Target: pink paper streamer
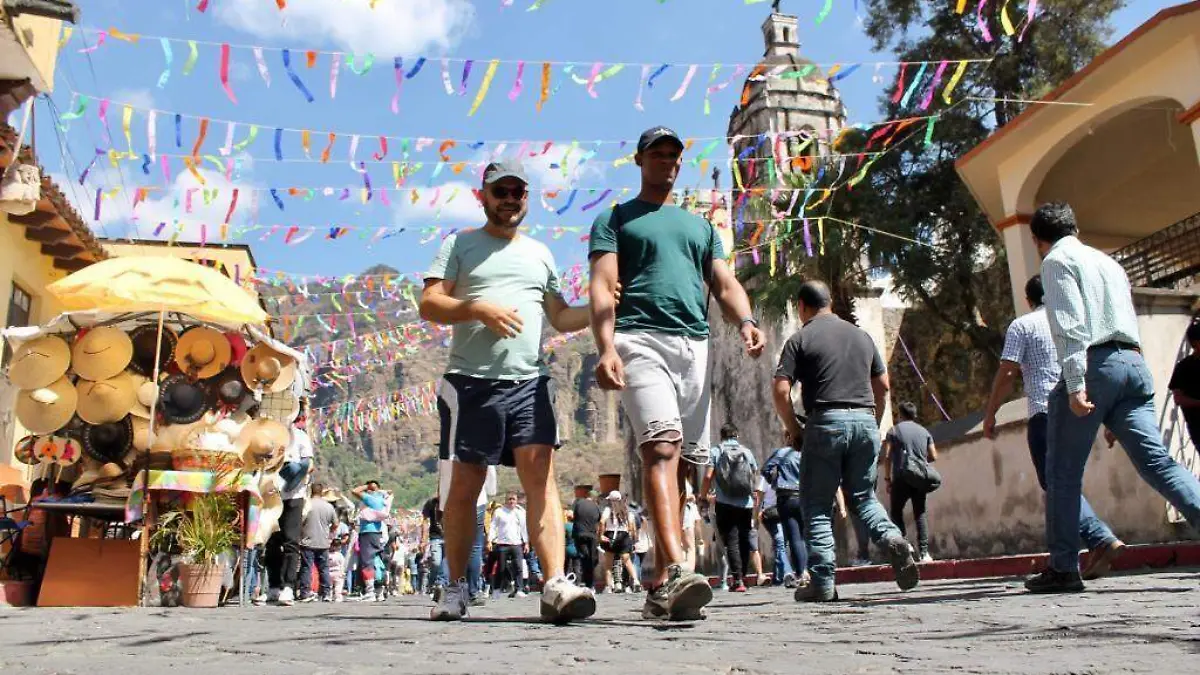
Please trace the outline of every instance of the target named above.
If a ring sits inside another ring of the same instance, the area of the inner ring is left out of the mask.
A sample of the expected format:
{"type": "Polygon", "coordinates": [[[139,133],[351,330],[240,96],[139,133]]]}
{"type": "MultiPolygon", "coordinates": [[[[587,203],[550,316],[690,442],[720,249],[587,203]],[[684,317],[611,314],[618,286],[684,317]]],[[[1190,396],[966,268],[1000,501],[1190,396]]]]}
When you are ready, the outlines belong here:
{"type": "Polygon", "coordinates": [[[508,94],[509,100],[515,102],[521,93],[523,88],[523,75],[525,67],[525,61],[519,61],[517,67],[516,79],[512,88],[508,94]]]}
{"type": "Polygon", "coordinates": [[[981,0],[977,8],[977,26],[981,30],[984,41],[989,43],[993,41],[986,19],[984,17],[984,11],[989,0],[981,0]]]}
{"type": "Polygon", "coordinates": [[[331,60],[330,83],[330,97],[332,101],[336,96],[337,88],[341,62],[341,53],[335,52],[332,56],[331,60]]]}
{"type": "Polygon", "coordinates": [[[939,65],[936,71],[932,82],[925,95],[919,107],[921,111],[927,110],[931,104],[935,95],[936,91],[939,86],[944,73],[948,65],[948,61],[943,60],[939,65]]]}
{"type": "Polygon", "coordinates": [[[595,85],[598,77],[603,67],[603,62],[596,62],[593,66],[586,86],[588,95],[593,98],[598,98],[598,94],[595,90],[595,85]]]}
{"type": "Polygon", "coordinates": [[[679,88],[671,98],[670,101],[673,102],[680,100],[685,95],[690,84],[698,69],[698,65],[694,64],[689,67],[689,68],[679,88]]]}

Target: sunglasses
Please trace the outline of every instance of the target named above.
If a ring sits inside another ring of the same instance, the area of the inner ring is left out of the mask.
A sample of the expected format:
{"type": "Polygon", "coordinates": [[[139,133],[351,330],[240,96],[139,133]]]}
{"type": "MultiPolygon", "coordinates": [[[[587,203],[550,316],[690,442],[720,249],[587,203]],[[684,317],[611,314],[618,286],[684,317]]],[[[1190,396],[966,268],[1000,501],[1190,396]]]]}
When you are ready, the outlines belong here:
{"type": "Polygon", "coordinates": [[[496,186],[489,189],[492,195],[495,199],[506,199],[510,196],[518,200],[523,199],[527,193],[526,187],[505,188],[505,187],[496,186]]]}

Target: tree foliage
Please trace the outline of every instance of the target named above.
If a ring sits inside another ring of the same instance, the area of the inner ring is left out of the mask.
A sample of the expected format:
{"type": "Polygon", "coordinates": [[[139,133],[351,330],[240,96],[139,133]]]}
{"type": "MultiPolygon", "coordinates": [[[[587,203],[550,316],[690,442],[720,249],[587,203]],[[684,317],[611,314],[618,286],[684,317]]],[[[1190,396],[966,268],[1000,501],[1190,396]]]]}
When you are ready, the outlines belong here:
{"type": "MultiPolygon", "coordinates": [[[[954,3],[943,0],[868,0],[865,29],[878,51],[891,51],[899,61],[939,61],[943,59],[995,59],[989,64],[972,65],[954,91],[952,106],[938,100],[929,111],[942,110],[929,145],[923,144],[924,126],[909,130],[892,145],[896,149],[878,160],[870,176],[851,198],[861,219],[878,229],[903,237],[867,236],[872,264],[891,270],[896,290],[928,310],[974,348],[997,359],[1010,296],[1003,246],[996,232],[955,171],[954,162],[1020,113],[1026,104],[1018,102],[1037,99],[1074,74],[1101,51],[1110,35],[1109,17],[1125,0],[1049,0],[1028,27],[1023,24],[1025,4],[988,2],[982,15],[992,39],[986,41],[973,8],[957,15],[954,3]],[[1019,34],[1007,37],[1001,21],[1000,7],[1008,9],[1019,34]]],[[[896,83],[891,81],[881,94],[881,107],[889,119],[925,114],[893,102],[896,83]]]]}

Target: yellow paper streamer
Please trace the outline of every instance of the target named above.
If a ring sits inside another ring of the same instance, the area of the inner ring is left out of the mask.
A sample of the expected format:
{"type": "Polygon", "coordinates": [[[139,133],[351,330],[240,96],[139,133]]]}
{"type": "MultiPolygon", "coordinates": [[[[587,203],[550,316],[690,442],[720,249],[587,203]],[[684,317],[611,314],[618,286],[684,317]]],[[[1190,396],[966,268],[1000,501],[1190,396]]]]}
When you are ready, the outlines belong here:
{"type": "Polygon", "coordinates": [[[183,161],[186,167],[198,181],[200,185],[206,185],[206,181],[202,175],[198,172],[196,164],[193,157],[189,156],[184,156],[183,161]]]}
{"type": "Polygon", "coordinates": [[[392,162],[392,166],[393,180],[395,186],[399,187],[401,180],[401,170],[399,162],[392,162]]]}
{"type": "Polygon", "coordinates": [[[126,33],[114,28],[110,28],[108,31],[109,36],[114,39],[136,44],[140,39],[140,35],[132,33],[126,33]]]}
{"type": "Polygon", "coordinates": [[[823,218],[817,220],[818,227],[819,245],[819,251],[821,255],[825,255],[823,218]]]}
{"type": "Polygon", "coordinates": [[[219,236],[221,241],[226,241],[228,237],[228,224],[221,224],[219,230],[219,236]]]}
{"type": "Polygon", "coordinates": [[[963,14],[966,8],[967,0],[958,0],[955,10],[956,14],[963,14]]]}
{"type": "Polygon", "coordinates": [[[479,88],[478,92],[467,115],[472,117],[481,105],[490,88],[500,63],[499,59],[492,59],[489,64],[479,88]]]}
{"type": "Polygon", "coordinates": [[[303,130],[301,133],[302,148],[307,158],[311,158],[311,133],[307,130],[303,130]]]}
{"type": "Polygon", "coordinates": [[[536,109],[539,113],[548,99],[551,75],[551,64],[545,61],[542,66],[540,94],[536,109]]]}
{"type": "Polygon", "coordinates": [[[775,277],[776,273],[777,243],[775,238],[771,238],[769,250],[770,260],[770,269],[769,273],[771,277],[775,277]]]}
{"type": "Polygon", "coordinates": [[[131,132],[131,124],[133,113],[133,108],[129,105],[124,105],[122,115],[122,125],[123,133],[127,142],[128,151],[125,156],[132,158],[137,158],[133,151],[131,132]]]}
{"type": "Polygon", "coordinates": [[[963,76],[968,65],[968,61],[961,61],[953,76],[943,92],[943,99],[946,104],[952,104],[951,94],[963,76]]]}
{"type": "Polygon", "coordinates": [[[61,50],[68,42],[73,34],[74,26],[67,25],[63,30],[56,47],[61,50]]]}
{"type": "Polygon", "coordinates": [[[1004,0],[1001,9],[1001,23],[1006,35],[1011,36],[1015,34],[1015,28],[1011,20],[1008,9],[1011,0],[1004,0]]]}

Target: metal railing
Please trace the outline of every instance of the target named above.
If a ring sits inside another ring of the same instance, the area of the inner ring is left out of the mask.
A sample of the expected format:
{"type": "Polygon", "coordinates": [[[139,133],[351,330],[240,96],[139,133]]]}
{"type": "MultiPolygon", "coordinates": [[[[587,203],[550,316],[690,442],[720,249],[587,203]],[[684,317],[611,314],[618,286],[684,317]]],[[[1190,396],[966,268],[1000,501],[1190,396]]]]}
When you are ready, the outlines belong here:
{"type": "Polygon", "coordinates": [[[1200,285],[1200,212],[1113,252],[1113,256],[1125,269],[1132,286],[1139,287],[1182,290],[1191,286],[1200,285]]]}

